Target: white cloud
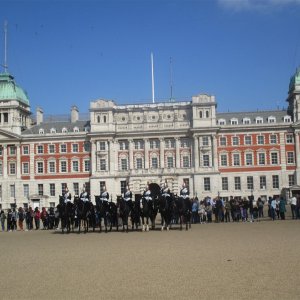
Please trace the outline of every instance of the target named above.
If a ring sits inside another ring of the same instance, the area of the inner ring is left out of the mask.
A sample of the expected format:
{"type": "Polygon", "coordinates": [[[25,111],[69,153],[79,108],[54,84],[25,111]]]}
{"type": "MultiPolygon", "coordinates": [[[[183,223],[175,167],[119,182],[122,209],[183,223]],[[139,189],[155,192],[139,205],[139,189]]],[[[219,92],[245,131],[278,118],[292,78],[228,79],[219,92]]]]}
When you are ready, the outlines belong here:
{"type": "Polygon", "coordinates": [[[299,5],[300,7],[300,0],[218,0],[218,4],[222,7],[230,10],[237,11],[243,11],[247,10],[258,11],[265,11],[279,8],[290,5],[299,5]]]}

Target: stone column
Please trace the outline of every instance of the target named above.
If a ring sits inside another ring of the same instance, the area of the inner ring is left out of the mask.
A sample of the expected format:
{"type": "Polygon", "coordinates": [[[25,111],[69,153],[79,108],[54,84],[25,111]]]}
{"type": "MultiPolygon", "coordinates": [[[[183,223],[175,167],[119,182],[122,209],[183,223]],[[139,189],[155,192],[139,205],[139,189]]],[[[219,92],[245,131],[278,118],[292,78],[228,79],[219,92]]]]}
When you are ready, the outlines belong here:
{"type": "MultiPolygon", "coordinates": [[[[19,143],[16,147],[17,160],[16,165],[16,171],[17,179],[20,179],[21,177],[21,167],[22,169],[21,162],[21,158],[20,145],[19,143]]],[[[47,166],[44,166],[44,170],[46,167],[47,166]]]]}
{"type": "Polygon", "coordinates": [[[198,171],[199,167],[199,138],[198,136],[194,136],[194,165],[195,171],[198,171]]]}
{"type": "Polygon", "coordinates": [[[7,178],[7,145],[3,145],[3,178],[7,178]]]}
{"type": "Polygon", "coordinates": [[[97,162],[96,153],[96,143],[95,141],[91,141],[91,171],[92,175],[94,175],[96,171],[97,162]]]}
{"type": "Polygon", "coordinates": [[[148,170],[149,168],[149,141],[148,139],[144,139],[144,168],[148,170]]]}
{"type": "Polygon", "coordinates": [[[160,138],[160,168],[162,168],[162,170],[165,166],[164,161],[165,163],[165,158],[164,160],[165,154],[164,156],[165,143],[164,138],[160,138]]]}
{"type": "Polygon", "coordinates": [[[114,160],[114,142],[115,141],[111,140],[109,142],[109,171],[111,174],[114,170],[115,161],[114,160]]]}
{"type": "Polygon", "coordinates": [[[132,170],[134,169],[134,159],[133,155],[134,145],[133,140],[128,140],[129,144],[129,169],[132,170]]]}
{"type": "Polygon", "coordinates": [[[213,135],[212,138],[212,152],[213,158],[212,158],[214,170],[217,171],[218,171],[218,161],[217,144],[217,139],[216,135],[213,135]]]}
{"type": "Polygon", "coordinates": [[[176,167],[178,170],[181,166],[180,165],[180,138],[176,137],[178,138],[175,138],[175,142],[176,156],[176,167]]]}

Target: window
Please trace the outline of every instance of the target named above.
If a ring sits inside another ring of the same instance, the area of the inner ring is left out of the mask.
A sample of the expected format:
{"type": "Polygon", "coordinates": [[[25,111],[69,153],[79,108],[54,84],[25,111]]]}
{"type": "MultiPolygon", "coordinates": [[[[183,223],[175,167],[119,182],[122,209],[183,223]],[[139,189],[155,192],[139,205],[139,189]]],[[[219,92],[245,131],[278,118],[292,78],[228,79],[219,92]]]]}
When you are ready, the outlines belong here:
{"type": "Polygon", "coordinates": [[[202,145],[205,146],[209,146],[209,137],[207,136],[203,136],[202,139],[202,145]]]}
{"type": "Polygon", "coordinates": [[[141,158],[136,158],[136,169],[142,169],[143,167],[143,159],[141,158]]]}
{"type": "Polygon", "coordinates": [[[67,172],[67,162],[65,161],[60,161],[60,172],[65,173],[67,172]]]}
{"type": "Polygon", "coordinates": [[[276,122],[276,118],[272,116],[271,116],[269,117],[268,118],[268,123],[275,123],[276,122]]]}
{"type": "Polygon", "coordinates": [[[55,184],[54,183],[50,183],[50,196],[55,196],[55,184]]]}
{"type": "Polygon", "coordinates": [[[29,146],[25,145],[27,146],[23,146],[22,150],[23,148],[23,155],[28,155],[29,153],[29,146]]]}
{"type": "Polygon", "coordinates": [[[60,152],[62,153],[66,153],[67,152],[67,148],[66,144],[61,144],[60,147],[60,152]]]}
{"type": "Polygon", "coordinates": [[[263,118],[259,117],[257,117],[256,120],[256,124],[262,124],[263,122],[263,118]]]}
{"type": "Polygon", "coordinates": [[[241,190],[241,182],[240,177],[234,177],[235,190],[241,190]]]}
{"type": "Polygon", "coordinates": [[[37,173],[39,174],[43,174],[44,172],[44,163],[42,162],[37,162],[37,173]]]}
{"type": "Polygon", "coordinates": [[[75,172],[79,172],[79,162],[77,160],[73,160],[72,163],[72,171],[75,172]]]}
{"type": "Polygon", "coordinates": [[[272,177],[272,181],[273,187],[274,189],[278,189],[279,187],[279,176],[277,175],[273,175],[272,177]]]}
{"type": "Polygon", "coordinates": [[[16,164],[14,163],[10,163],[9,166],[9,172],[10,170],[9,174],[11,175],[15,175],[16,173],[16,164]]]}
{"type": "Polygon", "coordinates": [[[75,153],[79,152],[79,149],[78,151],[79,147],[78,144],[72,144],[72,152],[75,153]]]}
{"type": "Polygon", "coordinates": [[[61,194],[63,195],[65,192],[67,185],[66,183],[62,183],[61,186],[61,194]]]}
{"type": "Polygon", "coordinates": [[[102,171],[106,171],[106,159],[100,159],[100,170],[102,171]]]}
{"type": "Polygon", "coordinates": [[[184,168],[189,168],[190,167],[190,163],[189,156],[185,155],[182,157],[183,167],[184,168]]]}
{"type": "Polygon", "coordinates": [[[104,115],[103,118],[103,123],[106,123],[107,121],[107,116],[104,115]]]}
{"type": "Polygon", "coordinates": [[[119,144],[120,150],[128,150],[128,142],[124,141],[120,141],[119,144]]]}
{"type": "Polygon", "coordinates": [[[166,139],[165,142],[165,148],[170,149],[171,148],[175,148],[175,139],[166,139]]]}
{"type": "Polygon", "coordinates": [[[51,134],[55,134],[56,133],[56,129],[55,128],[51,128],[50,131],[51,134]]]}
{"type": "Polygon", "coordinates": [[[39,196],[43,196],[44,192],[43,189],[43,184],[38,184],[38,194],[39,196]]]}
{"type": "Polygon", "coordinates": [[[283,118],[284,122],[284,123],[288,123],[291,122],[291,116],[286,116],[283,118]]]}
{"type": "Polygon", "coordinates": [[[239,145],[239,138],[237,137],[232,137],[232,145],[235,146],[239,145]]]}
{"type": "Polygon", "coordinates": [[[257,138],[257,144],[262,145],[264,144],[264,136],[260,135],[258,135],[257,138]]]}
{"type": "Polygon", "coordinates": [[[84,142],[84,151],[86,152],[90,152],[90,142],[84,142]]]}
{"type": "Polygon", "coordinates": [[[100,151],[105,151],[106,149],[106,142],[104,141],[100,141],[99,145],[100,149],[100,151]]]}
{"type": "Polygon", "coordinates": [[[29,196],[29,185],[27,184],[23,184],[23,196],[26,198],[30,197],[29,196]]]}
{"type": "Polygon", "coordinates": [[[39,129],[39,134],[42,135],[44,134],[44,129],[42,128],[39,129]]]}
{"type": "Polygon", "coordinates": [[[220,119],[219,121],[218,119],[218,124],[221,125],[226,125],[226,120],[222,119],[220,119]]]}
{"type": "Polygon", "coordinates": [[[158,158],[156,157],[152,157],[151,161],[152,167],[153,169],[157,169],[158,167],[158,158]]]}
{"type": "Polygon", "coordinates": [[[225,154],[221,154],[220,158],[221,164],[221,166],[227,166],[227,155],[225,154]]]}
{"type": "Polygon", "coordinates": [[[209,167],[210,166],[210,162],[209,155],[205,154],[204,156],[203,154],[203,166],[205,167],[209,167]]]}
{"type": "Polygon", "coordinates": [[[74,133],[78,133],[79,132],[79,128],[78,127],[74,127],[73,130],[74,133]]]}
{"type": "Polygon", "coordinates": [[[67,133],[68,132],[67,128],[62,128],[62,133],[67,133]]]}
{"type": "Polygon", "coordinates": [[[286,137],[286,143],[289,144],[290,144],[294,143],[294,139],[292,134],[287,134],[286,137]]]}
{"type": "Polygon", "coordinates": [[[55,173],[55,161],[49,161],[48,166],[48,172],[51,173],[55,173]]]}
{"type": "Polygon", "coordinates": [[[44,150],[43,152],[43,145],[38,145],[37,148],[37,153],[39,154],[43,154],[44,150]]]}
{"type": "Polygon", "coordinates": [[[209,118],[209,111],[207,111],[205,112],[206,118],[209,118]]]}
{"type": "Polygon", "coordinates": [[[127,159],[126,158],[122,158],[124,159],[121,159],[121,170],[125,171],[126,170],[128,169],[127,163],[127,159]]]}
{"type": "Polygon", "coordinates": [[[199,117],[202,118],[203,118],[203,112],[201,111],[199,111],[199,117]]]}
{"type": "Polygon", "coordinates": [[[261,165],[265,165],[265,153],[258,153],[258,164],[261,165]]]}
{"type": "Polygon", "coordinates": [[[9,150],[10,155],[16,155],[16,147],[15,146],[11,146],[10,145],[9,150]]]}
{"type": "Polygon", "coordinates": [[[10,197],[15,198],[15,185],[10,185],[10,197]]]}
{"type": "Polygon", "coordinates": [[[233,125],[238,125],[238,120],[235,118],[234,118],[230,120],[232,126],[233,125]]]}
{"type": "Polygon", "coordinates": [[[99,115],[97,117],[97,123],[100,123],[101,119],[99,115]]]}
{"type": "Polygon", "coordinates": [[[226,146],[227,143],[226,138],[227,137],[220,137],[220,146],[226,146]]]}
{"type": "Polygon", "coordinates": [[[248,118],[243,118],[243,124],[247,125],[251,123],[250,119],[248,118]]]}
{"type": "Polygon", "coordinates": [[[245,156],[245,162],[247,166],[252,166],[253,164],[253,157],[252,153],[246,153],[245,156]]]}
{"type": "Polygon", "coordinates": [[[204,177],[204,191],[210,191],[210,178],[208,177],[204,177]]]}
{"type": "Polygon", "coordinates": [[[190,141],[187,139],[185,138],[180,140],[180,144],[181,148],[189,148],[190,146],[190,141]]]}
{"type": "Polygon", "coordinates": [[[48,144],[49,153],[51,154],[55,153],[55,145],[51,144],[49,146],[48,144]]]}
{"type": "Polygon", "coordinates": [[[278,153],[276,152],[272,152],[271,155],[271,164],[273,165],[277,165],[278,163],[278,153]]]}
{"type": "Polygon", "coordinates": [[[223,191],[227,191],[228,189],[228,177],[222,177],[222,189],[223,191]]]}
{"type": "Polygon", "coordinates": [[[84,170],[85,172],[89,172],[90,170],[90,160],[84,160],[84,170]]]}
{"type": "Polygon", "coordinates": [[[73,187],[74,195],[79,195],[79,183],[73,183],[73,187]]]}
{"type": "Polygon", "coordinates": [[[233,154],[233,166],[240,166],[240,154],[233,154]]]}
{"type": "Polygon", "coordinates": [[[138,140],[134,141],[134,144],[135,150],[139,150],[144,149],[144,144],[142,140],[138,140]]]}
{"type": "Polygon", "coordinates": [[[28,162],[24,162],[22,165],[22,173],[25,174],[29,174],[29,163],[28,162]]]}
{"type": "Polygon", "coordinates": [[[289,186],[291,186],[295,185],[295,177],[293,173],[292,175],[288,175],[288,178],[289,186]]]}
{"type": "Polygon", "coordinates": [[[167,168],[173,168],[174,167],[174,163],[173,158],[174,157],[171,156],[167,157],[167,168]]]}
{"type": "Polygon", "coordinates": [[[245,145],[251,145],[252,143],[252,137],[250,136],[246,136],[245,135],[244,140],[245,145]]]}
{"type": "Polygon", "coordinates": [[[266,176],[260,176],[260,189],[265,190],[266,188],[266,176]]]}
{"type": "Polygon", "coordinates": [[[150,149],[158,149],[159,147],[159,140],[150,140],[150,149]]]}
{"type": "Polygon", "coordinates": [[[249,190],[253,190],[254,188],[253,180],[253,176],[247,176],[247,189],[249,190]]]}
{"type": "Polygon", "coordinates": [[[277,135],[270,135],[270,144],[277,144],[277,135]]]}
{"type": "Polygon", "coordinates": [[[120,186],[121,194],[124,194],[126,192],[127,182],[125,181],[120,181],[120,186]]]}
{"type": "Polygon", "coordinates": [[[294,156],[294,152],[287,152],[287,163],[290,164],[294,164],[295,162],[294,156]]]}
{"type": "Polygon", "coordinates": [[[8,113],[3,113],[4,121],[4,123],[8,123],[8,113]]]}

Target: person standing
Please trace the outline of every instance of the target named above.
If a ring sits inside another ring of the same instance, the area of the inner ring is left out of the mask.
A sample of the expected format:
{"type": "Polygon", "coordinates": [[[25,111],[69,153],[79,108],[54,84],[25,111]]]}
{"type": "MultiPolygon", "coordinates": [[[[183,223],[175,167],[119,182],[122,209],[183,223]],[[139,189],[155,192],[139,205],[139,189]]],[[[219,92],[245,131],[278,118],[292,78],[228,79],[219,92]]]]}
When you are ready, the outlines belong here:
{"type": "Polygon", "coordinates": [[[11,229],[12,231],[17,230],[17,217],[18,215],[16,210],[15,207],[14,207],[11,214],[11,229]]]}
{"type": "Polygon", "coordinates": [[[8,232],[11,231],[11,228],[12,224],[11,226],[12,217],[12,213],[11,209],[8,209],[7,218],[7,230],[8,232]]]}
{"type": "Polygon", "coordinates": [[[274,197],[270,203],[270,214],[273,221],[275,220],[276,206],[276,200],[274,197]]]}
{"type": "Polygon", "coordinates": [[[6,231],[5,230],[5,224],[6,216],[4,211],[2,210],[1,209],[0,217],[2,232],[6,231]]]}
{"type": "Polygon", "coordinates": [[[24,211],[22,207],[19,207],[18,212],[18,225],[21,231],[24,231],[23,227],[24,217],[24,211]]]}
{"type": "Polygon", "coordinates": [[[48,213],[45,207],[43,207],[42,210],[41,214],[41,218],[43,225],[43,230],[49,229],[48,228],[48,213]]]}
{"type": "Polygon", "coordinates": [[[38,230],[40,227],[40,219],[41,215],[39,210],[38,207],[36,207],[34,213],[34,217],[36,230],[38,230]]]}
{"type": "Polygon", "coordinates": [[[263,200],[259,197],[257,201],[258,215],[258,217],[259,219],[264,217],[263,211],[264,205],[264,204],[263,200]]]}
{"type": "Polygon", "coordinates": [[[296,214],[296,208],[297,200],[296,196],[293,196],[291,199],[291,207],[292,219],[296,219],[297,215],[296,214]]]}
{"type": "Polygon", "coordinates": [[[281,220],[285,220],[286,205],[285,201],[281,196],[279,204],[279,211],[281,220]]]}
{"type": "Polygon", "coordinates": [[[198,211],[199,207],[198,203],[196,199],[193,200],[192,209],[192,223],[194,224],[198,223],[198,211]]]}
{"type": "Polygon", "coordinates": [[[230,222],[231,208],[231,204],[228,200],[228,198],[225,202],[225,222],[230,222]]]}

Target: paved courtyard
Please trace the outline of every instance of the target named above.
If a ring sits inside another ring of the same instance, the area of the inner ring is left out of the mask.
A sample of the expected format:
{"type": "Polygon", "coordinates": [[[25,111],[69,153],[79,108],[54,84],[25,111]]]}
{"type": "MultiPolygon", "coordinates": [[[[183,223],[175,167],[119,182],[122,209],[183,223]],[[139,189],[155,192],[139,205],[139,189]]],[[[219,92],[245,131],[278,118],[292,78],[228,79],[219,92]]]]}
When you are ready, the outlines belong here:
{"type": "Polygon", "coordinates": [[[290,220],[273,222],[269,220],[255,223],[241,223],[194,225],[190,231],[173,230],[169,232],[152,231],[144,233],[140,232],[120,233],[116,232],[108,233],[68,234],[52,231],[12,232],[0,233],[0,249],[1,271],[0,290],[2,299],[120,299],[272,299],[276,298],[287,299],[300,299],[300,221],[290,220]]]}

